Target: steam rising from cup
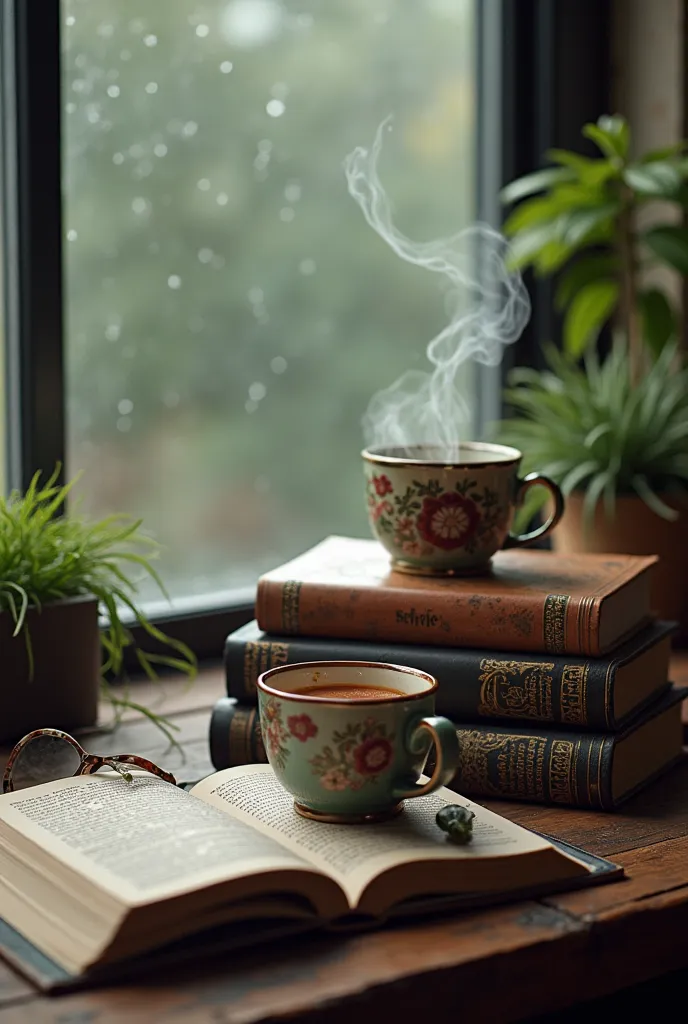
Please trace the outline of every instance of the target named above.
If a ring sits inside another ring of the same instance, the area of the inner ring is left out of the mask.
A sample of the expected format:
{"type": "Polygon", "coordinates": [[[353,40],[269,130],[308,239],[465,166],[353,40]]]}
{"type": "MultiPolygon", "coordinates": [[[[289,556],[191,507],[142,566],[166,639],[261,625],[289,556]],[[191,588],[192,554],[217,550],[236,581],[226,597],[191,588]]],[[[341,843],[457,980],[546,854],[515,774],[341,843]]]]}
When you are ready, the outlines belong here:
{"type": "Polygon", "coordinates": [[[362,420],[365,445],[409,448],[420,443],[432,446],[437,457],[449,461],[458,459],[461,434],[469,420],[469,408],[460,386],[465,364],[470,360],[494,367],[501,362],[504,346],[518,340],[530,317],[530,300],[520,274],[506,269],[510,249],[504,236],[485,224],[476,223],[448,237],[426,242],[413,242],[402,234],[392,222],[390,204],[378,176],[377,167],[385,130],[391,130],[391,117],[379,125],[371,151],[358,146],[343,161],[349,192],[359,205],[367,221],[401,259],[444,276],[450,284],[451,321],[429,342],[426,352],[432,371],[409,370],[390,386],[373,395],[362,420]]]}

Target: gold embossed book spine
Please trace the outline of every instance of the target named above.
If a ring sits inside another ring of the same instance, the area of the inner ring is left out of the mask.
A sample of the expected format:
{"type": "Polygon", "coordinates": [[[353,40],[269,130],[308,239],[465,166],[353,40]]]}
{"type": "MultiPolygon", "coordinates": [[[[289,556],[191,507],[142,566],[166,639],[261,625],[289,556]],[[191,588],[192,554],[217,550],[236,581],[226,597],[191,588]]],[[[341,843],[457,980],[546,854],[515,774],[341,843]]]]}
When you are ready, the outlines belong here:
{"type": "Polygon", "coordinates": [[[264,671],[283,664],[340,659],[404,664],[433,675],[440,682],[436,710],[458,722],[487,720],[563,726],[570,729],[618,730],[639,711],[642,703],[620,716],[615,711],[614,691],[617,669],[662,642],[666,646],[665,667],[648,688],[646,703],[667,686],[669,639],[675,624],[663,622],[653,624],[606,658],[594,659],[574,656],[504,652],[436,646],[341,640],[315,637],[280,637],[263,634],[254,620],[231,634],[226,640],[224,654],[227,694],[246,704],[256,702],[256,678],[264,671]]]}
{"type": "MultiPolygon", "coordinates": [[[[635,722],[625,733],[611,734],[499,725],[456,725],[460,748],[460,765],[450,787],[463,795],[483,799],[515,800],[611,811],[681,756],[682,728],[679,703],[688,695],[688,688],[674,688],[655,702],[641,722],[635,722]],[[630,736],[632,759],[655,764],[646,774],[636,772],[635,783],[620,791],[615,789],[620,770],[615,761],[619,745],[630,736]],[[662,715],[673,715],[670,725],[678,730],[678,739],[671,734],[670,747],[676,746],[676,757],[664,757],[664,752],[638,746],[641,727],[650,725],[647,742],[661,747],[663,739],[652,738],[652,722],[661,723],[662,715]]],[[[234,698],[223,697],[216,702],[211,716],[210,735],[211,760],[216,770],[251,763],[267,763],[267,758],[262,740],[258,711],[255,706],[239,704],[234,698]]],[[[432,769],[432,754],[425,770],[432,769]]]]}

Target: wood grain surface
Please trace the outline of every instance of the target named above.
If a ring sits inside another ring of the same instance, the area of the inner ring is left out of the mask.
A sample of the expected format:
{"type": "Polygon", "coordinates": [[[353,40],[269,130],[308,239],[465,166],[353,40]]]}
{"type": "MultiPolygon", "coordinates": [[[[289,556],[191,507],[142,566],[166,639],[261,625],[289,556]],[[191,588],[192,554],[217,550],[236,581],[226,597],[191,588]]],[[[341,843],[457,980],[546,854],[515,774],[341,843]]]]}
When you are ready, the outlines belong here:
{"type": "MultiPolygon", "coordinates": [[[[627,991],[631,1008],[635,984],[659,978],[649,997],[659,1019],[663,1011],[662,978],[688,964],[688,759],[613,814],[501,802],[484,803],[523,825],[569,841],[623,864],[629,878],[606,886],[399,926],[369,933],[331,938],[307,938],[246,950],[132,984],[56,997],[44,997],[0,961],[0,1024],[137,1024],[144,1021],[180,1024],[253,1024],[294,1020],[310,1024],[417,1023],[421,1015],[438,1024],[464,1020],[506,1022],[530,1019],[564,1021],[561,1010],[616,992],[610,1006],[618,1010],[627,991]]],[[[130,716],[114,732],[109,729],[106,707],[101,728],[79,738],[94,753],[140,752],[187,781],[199,779],[211,771],[207,738],[210,707],[223,690],[222,666],[212,666],[191,689],[174,680],[136,692],[138,698],[173,718],[182,750],[171,748],[153,724],[130,716]]],[[[688,683],[688,654],[676,653],[671,675],[676,683],[688,683]]]]}

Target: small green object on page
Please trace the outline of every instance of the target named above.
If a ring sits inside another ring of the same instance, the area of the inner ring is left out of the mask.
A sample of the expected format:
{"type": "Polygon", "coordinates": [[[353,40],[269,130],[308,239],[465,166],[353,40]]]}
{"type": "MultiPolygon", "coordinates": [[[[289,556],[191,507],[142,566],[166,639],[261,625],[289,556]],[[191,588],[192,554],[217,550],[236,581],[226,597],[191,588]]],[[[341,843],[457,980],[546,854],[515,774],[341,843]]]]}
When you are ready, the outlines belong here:
{"type": "Polygon", "coordinates": [[[447,832],[449,839],[462,845],[471,841],[473,832],[473,820],[475,816],[474,812],[461,805],[446,805],[436,813],[436,823],[443,831],[447,832]]]}

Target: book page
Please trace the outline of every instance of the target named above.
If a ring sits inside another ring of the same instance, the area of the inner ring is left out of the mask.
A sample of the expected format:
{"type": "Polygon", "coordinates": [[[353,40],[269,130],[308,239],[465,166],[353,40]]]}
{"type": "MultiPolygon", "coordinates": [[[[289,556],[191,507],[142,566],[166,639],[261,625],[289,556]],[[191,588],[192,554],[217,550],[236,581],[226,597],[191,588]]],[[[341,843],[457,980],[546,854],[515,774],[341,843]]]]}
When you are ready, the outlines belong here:
{"type": "MultiPolygon", "coordinates": [[[[364,889],[376,876],[396,866],[425,860],[455,862],[458,866],[497,858],[501,862],[497,872],[514,872],[516,860],[526,854],[550,851],[559,856],[549,842],[445,788],[427,796],[407,800],[401,814],[388,822],[378,824],[340,825],[317,822],[302,817],[293,809],[293,799],[277,780],[270,766],[260,764],[228,769],[214,774],[194,787],[192,794],[246,822],[251,822],[291,850],[325,871],[342,886],[352,906],[356,906],[364,889]],[[475,812],[472,841],[464,847],[451,843],[435,823],[436,812],[448,803],[464,804],[475,812]],[[505,866],[503,859],[513,862],[505,866]]],[[[461,891],[462,874],[468,878],[468,871],[463,867],[455,873],[455,891],[461,891]]]]}
{"type": "Polygon", "coordinates": [[[66,779],[0,797],[0,840],[20,849],[22,836],[36,843],[72,871],[84,875],[128,905],[144,904],[165,895],[193,890],[216,882],[275,870],[300,872],[311,867],[295,850],[286,848],[263,831],[257,831],[246,821],[234,819],[191,797],[188,793],[148,774],[136,774],[131,783],[112,772],[66,779]],[[8,826],[21,835],[17,837],[8,836],[8,826]]]}

